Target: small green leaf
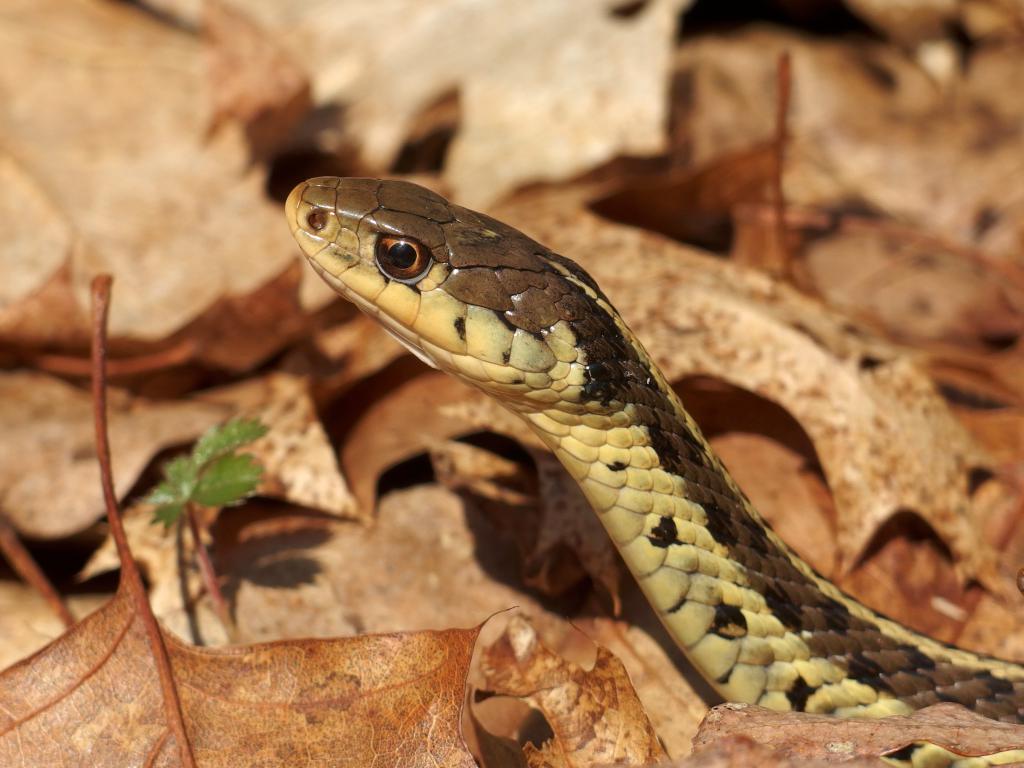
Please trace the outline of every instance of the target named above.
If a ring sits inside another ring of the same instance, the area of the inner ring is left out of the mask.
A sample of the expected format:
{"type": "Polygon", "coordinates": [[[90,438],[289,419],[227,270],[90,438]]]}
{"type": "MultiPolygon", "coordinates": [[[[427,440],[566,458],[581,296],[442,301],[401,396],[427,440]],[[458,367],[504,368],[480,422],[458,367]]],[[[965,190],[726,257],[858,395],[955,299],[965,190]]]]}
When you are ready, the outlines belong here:
{"type": "Polygon", "coordinates": [[[174,503],[181,501],[178,490],[165,480],[157,485],[144,500],[147,504],[160,505],[174,503]]]}
{"type": "Polygon", "coordinates": [[[193,492],[198,480],[198,466],[189,456],[178,456],[164,466],[165,482],[161,485],[167,485],[172,492],[176,494],[175,499],[181,502],[187,501],[193,492]]]}
{"type": "Polygon", "coordinates": [[[223,456],[208,466],[201,475],[192,495],[192,499],[203,506],[218,507],[237,503],[254,493],[262,476],[263,468],[250,454],[223,456]]]}
{"type": "Polygon", "coordinates": [[[192,459],[198,468],[216,459],[256,440],[267,433],[268,428],[256,419],[234,419],[224,424],[210,429],[199,438],[192,451],[192,459]]]}
{"type": "Polygon", "coordinates": [[[181,517],[184,511],[184,505],[180,503],[166,503],[158,506],[154,511],[153,522],[161,522],[168,528],[175,524],[181,517]]]}

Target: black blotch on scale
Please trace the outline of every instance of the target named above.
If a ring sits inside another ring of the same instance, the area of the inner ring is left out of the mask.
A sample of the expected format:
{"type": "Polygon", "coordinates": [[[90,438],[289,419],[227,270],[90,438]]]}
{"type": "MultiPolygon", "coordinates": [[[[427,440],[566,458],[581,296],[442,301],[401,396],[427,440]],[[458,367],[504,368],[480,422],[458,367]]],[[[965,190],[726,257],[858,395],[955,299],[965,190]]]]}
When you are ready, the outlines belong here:
{"type": "Polygon", "coordinates": [[[788,698],[794,711],[804,711],[808,699],[817,689],[808,685],[802,676],[798,676],[796,680],[787,693],[788,698]]]}
{"type": "Polygon", "coordinates": [[[626,469],[627,465],[623,462],[619,461],[616,461],[606,465],[609,470],[617,472],[626,469]]]}
{"type": "Polygon", "coordinates": [[[654,547],[665,548],[675,543],[679,543],[677,538],[678,534],[677,528],[674,519],[670,517],[662,516],[657,526],[651,529],[651,533],[647,537],[649,541],[654,547]]]}
{"type": "Polygon", "coordinates": [[[715,613],[710,630],[723,637],[732,639],[742,637],[747,634],[747,622],[740,608],[732,605],[719,604],[715,608],[715,613]]]}
{"type": "Polygon", "coordinates": [[[465,318],[460,316],[455,318],[453,322],[454,328],[462,341],[466,341],[466,322],[465,318]]]}

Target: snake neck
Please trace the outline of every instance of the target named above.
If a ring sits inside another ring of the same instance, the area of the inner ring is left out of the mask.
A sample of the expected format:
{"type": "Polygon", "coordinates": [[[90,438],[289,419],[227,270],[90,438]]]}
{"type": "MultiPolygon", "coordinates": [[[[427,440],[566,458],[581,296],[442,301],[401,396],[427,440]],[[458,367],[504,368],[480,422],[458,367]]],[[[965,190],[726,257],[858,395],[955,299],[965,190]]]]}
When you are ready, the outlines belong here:
{"type": "Polygon", "coordinates": [[[699,671],[726,700],[759,704],[773,709],[868,716],[899,714],[942,701],[955,701],[996,720],[1024,721],[1024,668],[948,646],[911,631],[862,605],[813,570],[770,529],[736,484],[648,354],[594,284],[570,272],[581,289],[581,302],[570,322],[585,375],[581,386],[565,388],[563,398],[544,407],[514,406],[576,480],[669,633],[699,671]]]}

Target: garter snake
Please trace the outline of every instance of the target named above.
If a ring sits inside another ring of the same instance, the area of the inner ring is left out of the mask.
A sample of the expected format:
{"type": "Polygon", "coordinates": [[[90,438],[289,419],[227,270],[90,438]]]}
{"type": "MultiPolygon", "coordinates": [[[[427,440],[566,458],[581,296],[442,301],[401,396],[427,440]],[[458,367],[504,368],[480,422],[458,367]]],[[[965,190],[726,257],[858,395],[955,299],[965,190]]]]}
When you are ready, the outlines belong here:
{"type": "Polygon", "coordinates": [[[312,266],[332,288],[371,316],[423,361],[477,387],[526,420],[579,485],[670,635],[700,672],[727,701],[758,704],[773,709],[857,716],[900,715],[935,702],[957,702],[992,719],[1024,722],[1024,667],[950,646],[914,632],[859,603],[812,569],[768,527],[730,476],[662,374],[597,285],[579,266],[499,221],[451,203],[431,191],[405,181],[321,177],[296,186],[285,203],[292,233],[312,266]]]}

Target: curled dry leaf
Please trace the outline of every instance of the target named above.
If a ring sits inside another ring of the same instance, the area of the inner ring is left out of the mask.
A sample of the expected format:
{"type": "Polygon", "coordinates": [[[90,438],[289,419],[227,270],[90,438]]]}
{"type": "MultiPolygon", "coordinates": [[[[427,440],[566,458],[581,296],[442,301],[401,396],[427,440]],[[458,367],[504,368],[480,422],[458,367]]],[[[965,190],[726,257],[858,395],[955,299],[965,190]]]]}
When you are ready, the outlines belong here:
{"type": "MultiPolygon", "coordinates": [[[[0,85],[7,107],[0,116],[0,136],[6,149],[49,203],[46,220],[69,228],[77,245],[70,257],[71,291],[79,306],[87,306],[88,282],[97,272],[116,274],[121,288],[111,314],[112,337],[155,342],[180,329],[223,296],[249,293],[284,271],[294,259],[294,246],[280,220],[278,206],[264,197],[264,173],[249,165],[249,151],[240,128],[228,124],[211,137],[207,136],[214,108],[200,40],[126,6],[90,0],[69,6],[59,0],[14,1],[0,9],[0,34],[6,42],[0,85]]],[[[27,293],[6,298],[8,312],[14,312],[40,278],[18,250],[0,250],[4,275],[30,270],[31,279],[17,279],[27,293]]],[[[51,334],[85,333],[79,328],[48,329],[51,334]]],[[[21,330],[30,338],[44,333],[30,324],[21,330]]],[[[322,302],[330,293],[320,285],[316,294],[322,302]]],[[[80,315],[63,314],[66,322],[81,322],[80,315]]],[[[20,229],[15,223],[4,221],[3,231],[20,229]]],[[[35,233],[52,231],[49,225],[32,229],[35,233]]],[[[69,257],[60,246],[60,262],[69,257]]],[[[43,315],[37,322],[52,325],[43,315]]]]}
{"type": "Polygon", "coordinates": [[[750,705],[726,704],[713,708],[708,714],[694,740],[694,750],[698,753],[740,733],[790,759],[828,758],[836,762],[862,757],[876,757],[919,741],[926,741],[964,755],[980,755],[1024,747],[1024,726],[999,722],[984,717],[955,704],[941,703],[907,715],[876,719],[846,719],[802,713],[781,713],[750,705]]]}
{"type": "Polygon", "coordinates": [[[989,460],[952,415],[926,374],[903,351],[865,333],[816,301],[764,275],[716,260],[663,238],[599,219],[577,206],[585,191],[577,190],[505,206],[500,214],[559,252],[579,261],[597,280],[671,381],[699,375],[716,377],[779,404],[795,418],[812,441],[835,501],[840,564],[849,569],[885,521],[899,510],[912,510],[927,520],[949,546],[965,576],[977,576],[994,584],[991,553],[971,520],[968,494],[970,470],[989,467],[989,460]]]}
{"type": "Polygon", "coordinates": [[[498,694],[523,698],[543,713],[554,734],[553,741],[538,749],[529,744],[525,750],[529,766],[536,766],[647,765],[666,756],[620,661],[600,645],[594,667],[588,671],[555,655],[541,644],[534,629],[523,619],[514,617],[503,635],[482,652],[481,663],[487,688],[498,694]]]}
{"type": "MultiPolygon", "coordinates": [[[[288,641],[220,650],[197,650],[165,636],[193,753],[202,766],[290,766],[299,761],[309,765],[471,767],[475,765],[458,732],[468,666],[479,628],[321,640],[288,641]]],[[[178,765],[177,746],[165,723],[159,684],[141,620],[134,613],[128,595],[122,591],[113,600],[39,653],[0,673],[0,763],[14,767],[78,763],[101,767],[133,764],[178,765]]]]}

